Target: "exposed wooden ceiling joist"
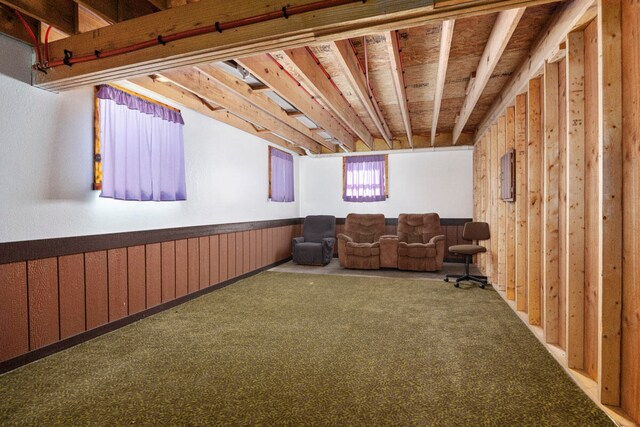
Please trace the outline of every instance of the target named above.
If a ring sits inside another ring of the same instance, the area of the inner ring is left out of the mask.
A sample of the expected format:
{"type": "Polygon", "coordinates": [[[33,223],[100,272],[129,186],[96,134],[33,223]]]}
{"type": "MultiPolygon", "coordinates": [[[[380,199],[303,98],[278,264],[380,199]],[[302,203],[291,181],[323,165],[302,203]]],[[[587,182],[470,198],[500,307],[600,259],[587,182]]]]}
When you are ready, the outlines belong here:
{"type": "Polygon", "coordinates": [[[330,42],[330,46],[334,54],[336,59],[348,81],[352,89],[362,104],[379,131],[381,135],[391,149],[392,148],[391,133],[377,104],[373,99],[369,91],[368,85],[361,70],[354,52],[349,45],[349,41],[344,40],[334,42],[330,42]]]}
{"type": "MultiPolygon", "coordinates": [[[[28,32],[18,18],[14,15],[9,7],[0,4],[0,32],[7,34],[12,37],[26,42],[29,44],[33,45],[33,41],[28,32]]],[[[38,21],[26,15],[24,18],[32,32],[37,35],[39,25],[38,21]]]]}
{"type": "Polygon", "coordinates": [[[273,89],[277,94],[306,115],[308,118],[350,150],[354,151],[354,138],[330,113],[314,100],[289,76],[284,72],[268,54],[262,54],[238,60],[241,66],[248,70],[261,81],[273,89]]]}
{"type": "Polygon", "coordinates": [[[130,79],[128,81],[142,88],[146,89],[175,102],[180,105],[244,131],[301,155],[305,154],[304,150],[272,134],[266,134],[260,133],[248,122],[232,114],[225,110],[213,107],[200,97],[195,94],[169,82],[162,82],[149,76],[143,76],[130,79]]]}
{"type": "Polygon", "coordinates": [[[455,20],[445,20],[442,24],[439,55],[437,76],[436,78],[432,125],[431,130],[431,142],[432,146],[435,146],[437,131],[440,110],[445,87],[446,77],[453,34],[455,26],[455,20]]]}
{"type": "Polygon", "coordinates": [[[541,36],[531,49],[526,59],[518,68],[495,101],[476,130],[476,139],[483,134],[490,125],[494,121],[525,87],[533,76],[543,65],[545,60],[549,57],[565,38],[567,33],[580,23],[582,18],[593,6],[595,0],[570,0],[563,4],[555,14],[545,29],[541,32],[541,36]]]}
{"type": "Polygon", "coordinates": [[[68,34],[76,34],[77,4],[72,0],[0,0],[0,3],[4,4],[42,22],[49,24],[68,34]]]}
{"type": "MultiPolygon", "coordinates": [[[[57,90],[125,78],[147,72],[158,71],[194,64],[307,45],[319,41],[328,41],[402,27],[414,26],[451,17],[488,13],[516,6],[547,3],[553,0],[478,0],[464,5],[434,8],[432,0],[372,0],[364,3],[355,2],[290,16],[286,19],[279,19],[238,27],[232,31],[214,32],[174,41],[165,46],[160,43],[134,52],[77,63],[73,67],[61,66],[34,75],[35,84],[46,89],[57,90]]],[[[267,13],[279,12],[270,0],[256,0],[251,2],[234,2],[204,1],[162,11],[155,14],[112,25],[94,34],[81,34],[51,44],[51,59],[58,60],[63,58],[65,49],[72,52],[75,57],[91,55],[96,51],[117,49],[187,30],[192,30],[210,26],[223,15],[226,19],[223,23],[267,13]]],[[[299,0],[298,5],[309,5],[314,0],[299,0]]]]}
{"type": "Polygon", "coordinates": [[[294,142],[314,153],[321,153],[320,144],[298,132],[294,129],[245,101],[241,97],[220,85],[210,77],[195,68],[186,69],[163,72],[162,76],[171,82],[203,98],[223,107],[228,111],[254,124],[267,129],[289,141],[294,142]]]}
{"type": "Polygon", "coordinates": [[[501,12],[497,18],[490,36],[480,60],[477,70],[475,74],[475,78],[468,88],[468,92],[460,112],[460,116],[454,127],[453,134],[453,143],[456,143],[483,92],[489,80],[520,21],[525,12],[525,8],[519,8],[501,12]]]}
{"type": "Polygon", "coordinates": [[[389,56],[389,64],[393,81],[393,86],[408,140],[409,146],[413,148],[413,135],[409,113],[408,101],[406,91],[406,86],[404,78],[404,71],[402,65],[401,53],[398,44],[397,31],[390,31],[385,33],[387,49],[389,56]]]}
{"type": "Polygon", "coordinates": [[[298,48],[278,52],[289,66],[293,67],[296,71],[310,88],[331,110],[353,133],[360,137],[367,147],[373,150],[373,137],[367,128],[337,88],[331,83],[330,79],[323,72],[319,65],[306,48],[298,48]]]}
{"type": "Polygon", "coordinates": [[[330,144],[321,137],[314,133],[301,122],[294,117],[289,116],[286,112],[271,99],[264,94],[255,92],[248,84],[241,80],[212,65],[203,65],[195,67],[200,71],[213,79],[238,95],[245,101],[251,104],[297,131],[303,135],[314,140],[319,144],[326,145],[330,148],[334,148],[333,144],[330,144]]]}
{"type": "Polygon", "coordinates": [[[85,7],[105,20],[110,23],[118,22],[118,0],[74,0],[79,4],[85,7]]]}

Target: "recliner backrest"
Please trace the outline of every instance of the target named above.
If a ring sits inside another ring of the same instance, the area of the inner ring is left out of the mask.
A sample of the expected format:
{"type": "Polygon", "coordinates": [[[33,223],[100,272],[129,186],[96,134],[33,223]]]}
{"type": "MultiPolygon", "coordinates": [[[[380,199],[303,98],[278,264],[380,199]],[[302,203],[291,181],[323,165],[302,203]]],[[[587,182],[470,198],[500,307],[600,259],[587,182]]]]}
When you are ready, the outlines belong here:
{"type": "Polygon", "coordinates": [[[485,222],[468,222],[464,224],[463,235],[463,239],[470,241],[479,241],[486,240],[490,239],[491,235],[490,233],[489,224],[485,222]]]}
{"type": "Polygon", "coordinates": [[[316,215],[314,216],[307,216],[304,221],[303,228],[303,235],[305,242],[321,243],[323,238],[330,238],[335,237],[335,216],[325,215],[316,215]]]}
{"type": "Polygon", "coordinates": [[[440,222],[440,216],[436,213],[429,213],[425,214],[400,214],[398,218],[398,241],[408,243],[428,243],[434,237],[442,234],[442,230],[440,222]]]}
{"type": "Polygon", "coordinates": [[[345,234],[354,239],[355,242],[360,243],[373,243],[378,241],[381,236],[385,234],[385,218],[383,214],[348,214],[345,223],[345,234]]]}

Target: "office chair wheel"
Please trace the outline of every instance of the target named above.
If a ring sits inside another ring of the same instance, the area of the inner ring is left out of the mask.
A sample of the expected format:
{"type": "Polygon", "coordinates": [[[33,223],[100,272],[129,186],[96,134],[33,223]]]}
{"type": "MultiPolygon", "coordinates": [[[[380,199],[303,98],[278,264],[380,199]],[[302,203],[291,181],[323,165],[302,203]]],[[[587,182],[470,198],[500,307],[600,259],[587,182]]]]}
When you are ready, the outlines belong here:
{"type": "Polygon", "coordinates": [[[459,283],[457,282],[453,284],[455,285],[454,286],[457,288],[459,288],[459,283]]]}
{"type": "Polygon", "coordinates": [[[485,289],[485,284],[480,284],[480,288],[483,289],[485,289]]]}
{"type": "Polygon", "coordinates": [[[447,276],[444,280],[445,282],[449,282],[449,278],[447,276]]]}

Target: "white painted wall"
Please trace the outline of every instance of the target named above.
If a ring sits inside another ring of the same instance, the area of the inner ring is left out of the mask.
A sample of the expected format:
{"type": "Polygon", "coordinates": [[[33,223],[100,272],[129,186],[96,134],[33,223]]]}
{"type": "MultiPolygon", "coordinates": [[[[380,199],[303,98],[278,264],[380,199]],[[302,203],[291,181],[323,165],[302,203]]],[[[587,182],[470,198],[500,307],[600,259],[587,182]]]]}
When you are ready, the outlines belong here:
{"type": "Polygon", "coordinates": [[[327,214],[345,218],[348,213],[381,213],[390,218],[402,213],[419,213],[436,212],[443,218],[471,218],[473,211],[473,151],[468,149],[390,153],[389,158],[389,197],[386,201],[365,203],[346,202],[342,200],[342,157],[304,157],[300,159],[301,216],[312,214],[327,214]]]}
{"type": "Polygon", "coordinates": [[[29,81],[29,68],[30,49],[24,44],[0,35],[0,50],[4,58],[19,58],[20,61],[9,64],[3,60],[0,66],[0,242],[15,241],[210,224],[299,217],[298,156],[294,155],[296,203],[277,203],[268,201],[268,146],[265,141],[189,110],[183,108],[187,190],[187,202],[134,202],[98,198],[99,192],[91,190],[93,145],[93,88],[86,88],[55,94],[32,87],[23,81],[29,81]]]}

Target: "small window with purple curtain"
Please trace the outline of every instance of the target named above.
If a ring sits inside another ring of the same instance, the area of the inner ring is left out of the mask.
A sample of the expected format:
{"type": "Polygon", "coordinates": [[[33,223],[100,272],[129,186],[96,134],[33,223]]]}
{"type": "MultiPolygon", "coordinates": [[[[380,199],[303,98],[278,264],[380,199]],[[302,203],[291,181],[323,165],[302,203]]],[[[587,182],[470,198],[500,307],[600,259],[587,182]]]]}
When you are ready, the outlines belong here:
{"type": "Polygon", "coordinates": [[[343,200],[349,202],[372,202],[383,201],[388,197],[387,186],[387,155],[372,155],[370,156],[351,156],[343,157],[343,200]]]}
{"type": "Polygon", "coordinates": [[[293,155],[269,146],[269,197],[272,202],[294,202],[294,176],[293,155]]]}
{"type": "Polygon", "coordinates": [[[183,131],[184,123],[180,111],[140,96],[132,92],[107,85],[97,86],[96,99],[96,151],[101,155],[96,160],[96,182],[94,188],[102,190],[100,197],[137,201],[171,201],[186,200],[186,190],[183,131]]]}

